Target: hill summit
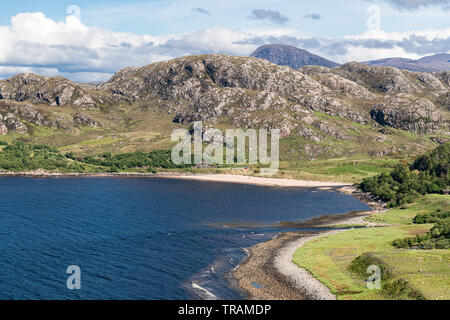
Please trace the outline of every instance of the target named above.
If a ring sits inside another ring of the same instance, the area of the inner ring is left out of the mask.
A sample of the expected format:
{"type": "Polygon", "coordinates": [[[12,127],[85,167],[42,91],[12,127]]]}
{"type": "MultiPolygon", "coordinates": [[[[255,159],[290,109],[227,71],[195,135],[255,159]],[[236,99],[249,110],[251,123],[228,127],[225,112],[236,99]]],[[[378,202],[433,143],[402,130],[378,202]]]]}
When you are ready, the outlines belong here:
{"type": "Polygon", "coordinates": [[[287,45],[271,44],[273,45],[264,45],[258,48],[255,52],[251,54],[251,57],[261,58],[278,65],[288,66],[294,69],[298,69],[304,66],[309,65],[314,65],[326,67],[330,68],[338,66],[339,64],[314,54],[302,49],[287,45]]]}

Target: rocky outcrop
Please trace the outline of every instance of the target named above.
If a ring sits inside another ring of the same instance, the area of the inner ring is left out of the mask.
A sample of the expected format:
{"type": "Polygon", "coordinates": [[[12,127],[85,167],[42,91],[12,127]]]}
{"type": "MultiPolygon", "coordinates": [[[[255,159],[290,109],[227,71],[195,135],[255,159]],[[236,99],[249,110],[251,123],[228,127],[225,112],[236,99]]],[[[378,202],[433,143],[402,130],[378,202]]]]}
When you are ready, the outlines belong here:
{"type": "Polygon", "coordinates": [[[45,77],[29,73],[27,74],[20,74],[5,80],[0,80],[0,99],[4,99],[16,101],[26,101],[35,104],[46,104],[54,106],[61,106],[69,104],[85,109],[92,109],[97,107],[96,102],[88,93],[69,80],[61,77],[45,77]]]}
{"type": "MultiPolygon", "coordinates": [[[[217,88],[233,88],[257,91],[266,91],[293,98],[306,94],[311,94],[328,91],[324,87],[309,77],[285,67],[279,67],[268,62],[258,59],[220,55],[209,55],[205,56],[189,56],[140,68],[128,68],[118,72],[106,83],[100,86],[101,89],[133,99],[146,99],[156,97],[162,97],[168,99],[200,99],[209,92],[217,88]]],[[[230,95],[225,94],[222,98],[226,98],[230,95]]]]}
{"type": "Polygon", "coordinates": [[[433,103],[425,99],[417,99],[413,101],[400,97],[394,97],[385,102],[376,104],[370,113],[373,119],[380,124],[384,126],[388,126],[399,129],[420,132],[425,132],[433,130],[438,130],[449,123],[444,114],[437,109],[433,103]]]}
{"type": "Polygon", "coordinates": [[[370,67],[358,63],[352,62],[333,69],[333,72],[345,78],[363,86],[369,89],[384,93],[395,92],[413,92],[419,90],[418,86],[409,80],[403,72],[398,69],[391,67],[370,67]]]}
{"type": "Polygon", "coordinates": [[[93,128],[97,128],[102,126],[97,122],[88,115],[84,113],[78,113],[74,115],[73,120],[76,126],[87,126],[93,128]]]}
{"type": "Polygon", "coordinates": [[[101,90],[106,90],[117,97],[132,101],[157,99],[174,115],[174,122],[189,123],[195,120],[214,121],[221,117],[227,117],[232,121],[240,119],[244,116],[242,112],[277,110],[285,109],[301,113],[307,112],[306,108],[300,104],[304,96],[331,93],[329,89],[308,76],[286,67],[280,67],[259,59],[219,55],[193,56],[181,58],[140,68],[128,68],[119,72],[108,82],[100,86],[101,90]]]}
{"type": "Polygon", "coordinates": [[[450,71],[442,71],[444,72],[434,73],[434,76],[439,79],[442,83],[446,85],[448,89],[450,86],[450,71]]]}
{"type": "Polygon", "coordinates": [[[39,111],[31,105],[26,103],[20,103],[13,101],[4,100],[0,100],[0,109],[12,114],[17,117],[27,121],[35,125],[40,126],[51,126],[51,121],[43,113],[39,111]]]}
{"type": "Polygon", "coordinates": [[[426,90],[440,91],[447,90],[447,86],[442,82],[441,82],[439,78],[429,73],[404,71],[404,73],[414,80],[419,81],[419,86],[421,91],[426,90]]]}
{"type": "Polygon", "coordinates": [[[24,133],[28,131],[27,128],[26,123],[37,126],[52,127],[65,130],[69,130],[76,126],[101,127],[101,124],[85,113],[76,113],[70,117],[59,114],[45,113],[38,109],[34,105],[24,102],[19,102],[8,100],[0,100],[0,130],[5,134],[9,132],[24,133]],[[2,123],[7,130],[2,129],[2,123]]]}
{"type": "Polygon", "coordinates": [[[9,132],[13,132],[21,134],[27,132],[27,128],[20,120],[17,116],[11,113],[8,113],[4,115],[0,114],[0,131],[2,135],[6,134],[9,132]]]}
{"type": "Polygon", "coordinates": [[[432,90],[448,90],[448,72],[434,73],[430,73],[403,71],[392,67],[373,67],[354,62],[351,62],[332,69],[314,66],[308,66],[300,69],[301,72],[312,76],[317,76],[332,73],[353,82],[370,90],[380,93],[414,93],[432,90]]]}
{"type": "MultiPolygon", "coordinates": [[[[0,122],[0,131],[0,135],[6,135],[8,133],[8,129],[4,123],[0,122]]],[[[4,120],[3,119],[3,116],[0,115],[0,119],[1,119],[0,121],[4,120]]]]}
{"type": "Polygon", "coordinates": [[[320,73],[312,77],[317,81],[332,90],[336,94],[341,94],[347,97],[363,100],[372,100],[376,98],[376,96],[368,90],[362,86],[357,84],[354,82],[331,73],[320,73]]]}

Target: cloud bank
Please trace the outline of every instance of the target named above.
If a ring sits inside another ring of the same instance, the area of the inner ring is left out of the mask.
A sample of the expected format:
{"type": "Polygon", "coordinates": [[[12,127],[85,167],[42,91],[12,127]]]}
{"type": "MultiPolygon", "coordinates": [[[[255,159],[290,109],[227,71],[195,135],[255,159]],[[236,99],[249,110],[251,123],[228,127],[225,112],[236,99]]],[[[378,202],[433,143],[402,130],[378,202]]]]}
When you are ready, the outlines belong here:
{"type": "Polygon", "coordinates": [[[328,38],[306,37],[294,30],[281,28],[252,31],[234,30],[222,27],[215,27],[181,35],[152,36],[117,32],[84,25],[75,16],[68,16],[65,21],[58,22],[48,18],[42,13],[23,13],[12,17],[10,26],[0,26],[0,77],[4,78],[22,72],[34,72],[44,75],[61,75],[77,81],[104,81],[119,69],[130,66],[140,66],[189,54],[221,53],[235,55],[249,55],[260,45],[271,43],[288,44],[303,48],[332,60],[343,63],[349,61],[362,61],[397,56],[415,59],[440,52],[450,52],[450,29],[434,29],[404,33],[389,33],[382,31],[368,31],[358,35],[341,38],[328,38]]]}

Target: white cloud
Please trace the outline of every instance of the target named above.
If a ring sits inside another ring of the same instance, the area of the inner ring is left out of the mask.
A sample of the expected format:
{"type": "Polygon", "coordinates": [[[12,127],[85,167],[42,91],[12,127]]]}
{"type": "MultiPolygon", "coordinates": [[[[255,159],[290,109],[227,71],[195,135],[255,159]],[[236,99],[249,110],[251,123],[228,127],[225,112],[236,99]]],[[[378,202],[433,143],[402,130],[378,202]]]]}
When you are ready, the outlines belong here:
{"type": "Polygon", "coordinates": [[[442,8],[448,8],[449,4],[450,4],[450,0],[385,0],[385,1],[390,3],[397,8],[403,10],[416,10],[420,8],[420,7],[435,6],[442,6],[442,8]]]}
{"type": "Polygon", "coordinates": [[[48,18],[42,13],[22,13],[12,17],[10,26],[0,26],[0,77],[7,77],[20,72],[34,72],[45,75],[61,75],[77,81],[100,81],[108,79],[115,71],[128,66],[140,66],[189,54],[222,53],[237,55],[249,55],[260,45],[270,43],[281,43],[294,45],[339,62],[346,62],[350,60],[362,61],[397,56],[401,56],[415,59],[425,55],[440,52],[450,52],[450,28],[435,30],[424,30],[402,33],[379,31],[368,31],[361,34],[342,38],[316,38],[294,29],[285,28],[236,30],[223,27],[215,27],[185,34],[157,36],[118,32],[86,26],[73,16],[67,17],[65,21],[57,22],[48,18]]]}
{"type": "Polygon", "coordinates": [[[358,35],[348,36],[344,38],[351,39],[356,39],[360,40],[363,39],[367,39],[390,40],[401,41],[410,37],[414,35],[417,36],[424,37],[428,40],[439,39],[446,39],[450,37],[450,27],[443,29],[434,29],[418,30],[407,32],[388,32],[381,30],[369,30],[362,33],[358,35]]]}
{"type": "Polygon", "coordinates": [[[84,25],[74,16],[68,16],[64,22],[57,22],[45,17],[43,13],[22,13],[15,16],[11,19],[11,26],[0,26],[0,65],[20,67],[48,67],[59,70],[59,72],[75,72],[88,75],[93,72],[98,72],[104,76],[113,72],[120,68],[130,65],[140,65],[166,59],[166,55],[160,55],[150,52],[139,51],[140,48],[161,44],[161,39],[153,36],[114,32],[84,25]]]}
{"type": "MultiPolygon", "coordinates": [[[[11,70],[10,74],[4,71],[0,76],[13,74],[13,70],[30,70],[45,71],[46,75],[66,74],[72,79],[91,81],[106,80],[111,74],[120,69],[129,66],[140,66],[189,54],[212,53],[225,53],[239,55],[246,55],[252,52],[257,46],[249,44],[238,44],[239,41],[254,38],[256,34],[220,27],[216,27],[182,35],[174,35],[154,36],[115,32],[85,25],[73,16],[68,16],[65,21],[57,22],[46,17],[43,13],[22,13],[12,17],[10,26],[0,26],[0,65],[5,70],[11,70]]],[[[275,34],[280,31],[269,30],[258,32],[266,35],[275,34]]]]}
{"type": "Polygon", "coordinates": [[[14,74],[23,73],[35,73],[46,76],[54,76],[59,74],[59,71],[55,68],[44,68],[24,67],[4,66],[0,66],[0,78],[5,77],[7,77],[14,74]]]}

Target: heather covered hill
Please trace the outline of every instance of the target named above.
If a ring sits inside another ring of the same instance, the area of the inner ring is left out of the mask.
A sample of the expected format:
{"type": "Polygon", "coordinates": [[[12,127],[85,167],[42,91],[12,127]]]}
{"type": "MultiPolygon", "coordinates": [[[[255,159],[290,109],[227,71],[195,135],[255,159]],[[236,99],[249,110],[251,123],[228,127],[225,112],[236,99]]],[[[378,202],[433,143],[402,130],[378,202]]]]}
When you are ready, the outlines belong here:
{"type": "Polygon", "coordinates": [[[180,127],[190,127],[194,121],[203,121],[207,127],[280,128],[285,160],[310,159],[358,155],[380,156],[402,152],[417,153],[438,143],[449,140],[449,72],[431,73],[409,72],[390,67],[372,67],[357,63],[349,63],[338,67],[306,66],[297,70],[252,57],[239,57],[224,55],[200,55],[179,58],[142,67],[130,67],[117,72],[108,82],[97,85],[81,85],[60,77],[49,78],[30,74],[24,74],[0,81],[0,132],[7,141],[17,139],[48,144],[65,150],[87,154],[100,150],[108,152],[130,152],[169,148],[171,131],[180,127]]]}

